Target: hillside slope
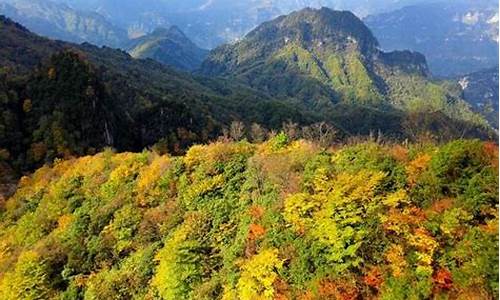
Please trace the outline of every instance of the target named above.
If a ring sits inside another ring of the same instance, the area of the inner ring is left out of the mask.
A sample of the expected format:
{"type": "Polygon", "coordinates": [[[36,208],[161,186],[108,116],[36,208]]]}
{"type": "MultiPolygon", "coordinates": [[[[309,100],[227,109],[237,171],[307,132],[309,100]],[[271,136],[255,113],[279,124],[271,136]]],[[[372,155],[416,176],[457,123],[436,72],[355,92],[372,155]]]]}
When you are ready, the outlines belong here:
{"type": "Polygon", "coordinates": [[[131,41],[127,47],[127,50],[133,58],[150,58],[167,65],[183,70],[192,71],[200,67],[208,52],[208,51],[200,48],[187,38],[183,32],[177,27],[173,26],[168,29],[159,28],[147,35],[131,41]]]}
{"type": "Polygon", "coordinates": [[[17,193],[0,207],[0,299],[30,299],[34,295],[41,299],[243,299],[431,299],[435,298],[468,299],[498,299],[498,151],[496,145],[470,140],[461,140],[443,145],[382,145],[370,142],[325,151],[306,141],[289,142],[283,134],[263,144],[221,143],[192,147],[184,157],[160,156],[152,152],[114,154],[110,152],[59,162],[22,179],[17,193]]]}
{"type": "MultiPolygon", "coordinates": [[[[422,54],[407,51],[383,52],[378,49],[378,42],[362,21],[350,12],[342,11],[335,11],[325,8],[318,10],[308,8],[263,24],[251,32],[243,39],[235,44],[222,46],[212,51],[202,66],[202,74],[227,78],[235,78],[244,82],[277,98],[295,98],[313,110],[325,112],[332,118],[346,113],[338,113],[345,105],[356,105],[375,112],[386,112],[387,119],[397,111],[408,113],[423,112],[440,113],[449,118],[481,126],[486,126],[484,119],[471,111],[467,103],[447,88],[445,84],[431,81],[425,58],[422,54]]],[[[373,129],[382,129],[380,124],[373,124],[373,129]]],[[[335,125],[342,126],[343,120],[335,125]]]]}
{"type": "Polygon", "coordinates": [[[300,108],[284,103],[237,83],[193,77],[186,73],[181,73],[150,60],[136,60],[123,51],[98,47],[87,44],[77,45],[53,41],[36,36],[18,24],[2,17],[0,21],[0,68],[0,103],[3,113],[0,117],[0,148],[8,151],[8,161],[23,169],[42,164],[55,158],[92,153],[107,146],[122,150],[133,150],[137,151],[160,142],[171,151],[178,153],[194,142],[205,142],[220,135],[222,128],[234,120],[240,120],[260,123],[270,128],[280,126],[285,120],[304,121],[305,115],[300,108]],[[272,118],[265,117],[268,112],[274,113],[272,118]]]}

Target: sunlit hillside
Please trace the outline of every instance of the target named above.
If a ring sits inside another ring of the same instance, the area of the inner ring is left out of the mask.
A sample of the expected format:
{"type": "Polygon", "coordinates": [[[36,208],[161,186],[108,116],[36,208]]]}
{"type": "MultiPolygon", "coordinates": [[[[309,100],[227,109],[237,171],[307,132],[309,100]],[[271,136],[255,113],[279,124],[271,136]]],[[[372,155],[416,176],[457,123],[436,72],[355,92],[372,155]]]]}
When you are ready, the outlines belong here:
{"type": "Polygon", "coordinates": [[[0,0],[0,300],[499,300],[499,257],[498,0],[0,0]]]}
{"type": "Polygon", "coordinates": [[[326,149],[305,140],[292,141],[284,134],[278,134],[266,142],[258,144],[225,141],[191,147],[185,156],[177,157],[150,152],[118,154],[108,151],[96,155],[56,162],[22,178],[16,193],[0,207],[0,299],[277,299],[493,299],[498,293],[498,151],[496,145],[475,140],[459,140],[441,145],[425,142],[406,145],[368,141],[339,145],[326,149]]]}

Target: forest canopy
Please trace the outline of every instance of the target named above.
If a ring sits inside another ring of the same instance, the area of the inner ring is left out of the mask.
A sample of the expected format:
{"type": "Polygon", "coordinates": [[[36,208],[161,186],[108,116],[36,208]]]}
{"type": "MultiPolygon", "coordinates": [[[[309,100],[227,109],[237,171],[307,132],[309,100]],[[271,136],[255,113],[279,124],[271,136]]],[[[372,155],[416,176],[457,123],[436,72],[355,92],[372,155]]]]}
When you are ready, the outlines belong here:
{"type": "Polygon", "coordinates": [[[0,225],[0,299],[365,299],[485,299],[498,298],[498,149],[496,145],[478,140],[458,140],[444,144],[427,143],[401,144],[368,141],[336,146],[328,149],[306,140],[293,140],[283,133],[261,143],[223,141],[191,147],[184,156],[160,155],[152,151],[137,153],[115,153],[110,150],[95,155],[55,162],[21,179],[17,192],[1,206],[0,225]]]}

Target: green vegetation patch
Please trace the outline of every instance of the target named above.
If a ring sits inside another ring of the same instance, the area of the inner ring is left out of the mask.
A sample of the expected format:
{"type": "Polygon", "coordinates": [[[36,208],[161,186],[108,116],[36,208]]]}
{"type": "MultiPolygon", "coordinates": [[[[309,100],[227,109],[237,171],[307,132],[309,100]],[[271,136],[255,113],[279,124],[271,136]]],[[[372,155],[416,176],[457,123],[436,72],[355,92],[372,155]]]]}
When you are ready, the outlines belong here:
{"type": "Polygon", "coordinates": [[[455,299],[459,298],[496,299],[498,294],[498,150],[496,145],[475,140],[458,140],[442,145],[428,143],[403,145],[368,142],[339,146],[326,150],[312,143],[301,140],[295,141],[282,133],[263,143],[223,142],[194,146],[182,158],[148,152],[118,154],[108,151],[96,155],[56,162],[22,178],[17,192],[1,206],[0,225],[0,299],[341,299],[364,298],[397,299],[455,299]]]}

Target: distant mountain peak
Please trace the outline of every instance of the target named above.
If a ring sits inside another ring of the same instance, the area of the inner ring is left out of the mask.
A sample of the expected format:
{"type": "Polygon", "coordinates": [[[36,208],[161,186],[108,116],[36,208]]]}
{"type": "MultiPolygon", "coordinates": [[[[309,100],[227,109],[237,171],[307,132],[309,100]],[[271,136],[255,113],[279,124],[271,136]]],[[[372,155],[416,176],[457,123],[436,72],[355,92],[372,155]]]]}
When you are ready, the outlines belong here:
{"type": "Polygon", "coordinates": [[[174,25],[168,28],[164,27],[158,27],[150,33],[151,36],[175,38],[186,39],[188,39],[186,35],[184,33],[180,28],[174,25]]]}
{"type": "Polygon", "coordinates": [[[377,40],[360,19],[350,12],[332,10],[327,8],[315,9],[307,8],[262,24],[251,32],[243,39],[235,44],[222,46],[211,52],[203,64],[201,70],[202,74],[235,78],[248,84],[253,88],[270,93],[274,97],[281,99],[293,98],[300,103],[314,110],[338,112],[341,105],[360,105],[364,107],[375,107],[383,111],[394,109],[409,112],[420,110],[431,110],[438,106],[447,117],[454,118],[458,116],[461,120],[481,123],[481,126],[485,125],[484,119],[479,120],[473,112],[460,110],[460,105],[466,105],[462,99],[435,83],[431,82],[425,56],[417,52],[405,51],[384,52],[379,49],[377,40]]]}
{"type": "Polygon", "coordinates": [[[374,50],[378,47],[378,42],[362,21],[351,12],[347,11],[338,11],[323,7],[322,9],[306,8],[301,10],[265,23],[258,27],[247,35],[246,39],[252,41],[256,39],[266,39],[279,45],[293,41],[308,46],[332,46],[339,49],[344,48],[348,45],[354,45],[364,52],[374,50]]]}
{"type": "Polygon", "coordinates": [[[186,36],[182,30],[178,27],[175,25],[171,26],[168,30],[169,34],[174,35],[183,36],[181,37],[186,37],[186,36]]]}
{"type": "Polygon", "coordinates": [[[3,15],[0,15],[0,24],[3,26],[13,26],[22,31],[26,32],[30,32],[29,30],[20,24],[7,17],[3,15]]]}
{"type": "Polygon", "coordinates": [[[403,49],[409,49],[423,53],[426,57],[433,75],[439,77],[450,78],[498,65],[498,4],[493,1],[437,1],[432,3],[424,3],[404,7],[394,11],[366,17],[364,20],[379,41],[382,49],[389,51],[403,49]]]}
{"type": "MultiPolygon", "coordinates": [[[[209,74],[216,73],[228,73],[238,68],[243,70],[245,65],[251,66],[258,60],[281,56],[288,48],[291,52],[297,52],[290,48],[298,48],[298,51],[304,53],[313,60],[318,59],[318,55],[326,59],[326,55],[337,54],[343,56],[349,52],[370,59],[374,59],[380,55],[377,39],[373,35],[370,30],[359,18],[349,11],[338,11],[323,7],[319,9],[306,8],[261,24],[242,39],[233,45],[223,45],[211,53],[203,71],[209,74]]],[[[425,59],[419,59],[418,61],[425,63],[425,59]]],[[[325,73],[320,69],[318,73],[325,73]]],[[[293,56],[301,56],[296,53],[293,56]]],[[[324,68],[320,64],[319,69],[324,68]]]]}
{"type": "Polygon", "coordinates": [[[164,27],[157,27],[157,28],[153,30],[150,34],[150,35],[159,36],[164,36],[169,34],[169,29],[168,29],[164,27]]]}
{"type": "Polygon", "coordinates": [[[195,44],[176,26],[172,26],[169,28],[159,27],[149,34],[134,40],[128,48],[129,53],[136,58],[150,58],[158,61],[164,64],[176,67],[175,68],[192,71],[200,66],[208,51],[200,48],[195,44]]]}
{"type": "Polygon", "coordinates": [[[81,11],[73,9],[64,3],[56,2],[45,0],[18,0],[10,1],[0,0],[0,12],[10,18],[21,23],[32,32],[54,39],[78,43],[87,41],[93,44],[117,47],[121,46],[127,39],[127,34],[125,30],[111,23],[101,15],[94,12],[81,11]]]}

